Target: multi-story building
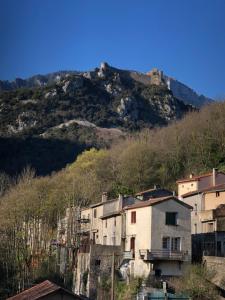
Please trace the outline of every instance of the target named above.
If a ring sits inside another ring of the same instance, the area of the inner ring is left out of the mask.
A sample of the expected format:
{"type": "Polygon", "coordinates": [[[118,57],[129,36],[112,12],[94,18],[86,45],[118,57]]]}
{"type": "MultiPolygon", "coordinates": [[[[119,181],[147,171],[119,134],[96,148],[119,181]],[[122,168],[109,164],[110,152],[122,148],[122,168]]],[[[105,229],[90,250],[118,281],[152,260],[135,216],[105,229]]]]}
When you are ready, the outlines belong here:
{"type": "Polygon", "coordinates": [[[156,275],[175,276],[182,274],[184,266],[191,261],[191,223],[190,214],[192,207],[173,196],[152,199],[125,207],[126,223],[126,238],[124,258],[129,274],[136,276],[147,276],[150,274],[156,275]]]}
{"type": "Polygon", "coordinates": [[[225,251],[225,228],[223,225],[223,215],[224,211],[222,208],[225,203],[225,183],[204,188],[184,194],[180,199],[186,203],[193,206],[193,210],[191,214],[192,247],[193,261],[200,261],[204,253],[209,253],[213,254],[222,255],[225,251]]]}
{"type": "Polygon", "coordinates": [[[110,268],[111,260],[114,252],[117,260],[116,268],[121,270],[123,277],[156,275],[175,276],[181,275],[186,264],[190,263],[191,251],[191,221],[190,216],[191,206],[181,201],[169,191],[162,189],[152,189],[137,194],[136,197],[129,196],[125,197],[120,196],[116,199],[108,200],[105,192],[102,197],[102,201],[82,210],[80,230],[81,234],[78,254],[77,267],[75,273],[75,292],[78,293],[85,290],[82,281],[83,275],[89,273],[86,290],[89,297],[93,292],[93,286],[97,285],[101,280],[102,273],[106,274],[110,268]],[[167,196],[156,198],[158,194],[167,196]]]}
{"type": "Polygon", "coordinates": [[[204,174],[195,176],[194,174],[190,174],[189,178],[187,178],[181,179],[177,181],[178,189],[178,197],[183,197],[183,196],[193,192],[200,192],[205,189],[208,188],[221,184],[225,183],[225,175],[223,172],[219,172],[215,169],[214,168],[211,172],[204,174]]]}
{"type": "Polygon", "coordinates": [[[217,172],[215,168],[211,173],[203,174],[204,175],[195,176],[191,173],[190,178],[186,179],[179,180],[177,181],[178,189],[178,195],[179,199],[192,206],[193,210],[191,214],[191,222],[192,234],[197,234],[202,233],[202,224],[199,217],[199,213],[205,209],[204,204],[204,196],[206,191],[211,190],[220,186],[225,183],[225,174],[221,172],[217,172]]]}
{"type": "Polygon", "coordinates": [[[205,190],[202,196],[204,209],[199,213],[199,217],[201,224],[201,233],[194,236],[193,243],[193,249],[195,257],[202,259],[202,255],[219,256],[225,256],[225,184],[219,185],[207,190],[205,190]]]}

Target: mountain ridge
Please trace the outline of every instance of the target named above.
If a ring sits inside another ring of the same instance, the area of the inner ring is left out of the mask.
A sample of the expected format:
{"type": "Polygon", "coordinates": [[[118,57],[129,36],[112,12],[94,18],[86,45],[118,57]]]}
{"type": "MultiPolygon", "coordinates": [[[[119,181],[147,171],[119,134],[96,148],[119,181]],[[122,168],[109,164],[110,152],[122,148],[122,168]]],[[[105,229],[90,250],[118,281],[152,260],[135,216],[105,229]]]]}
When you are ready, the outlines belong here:
{"type": "MultiPolygon", "coordinates": [[[[77,71],[67,70],[52,72],[45,74],[46,75],[40,74],[34,75],[25,79],[17,78],[11,81],[7,80],[0,80],[0,91],[8,91],[19,88],[24,88],[43,87],[50,84],[55,83],[59,81],[63,78],[68,75],[80,75],[87,76],[95,71],[99,68],[94,69],[89,71],[77,71]]],[[[191,104],[197,107],[201,107],[201,106],[212,102],[212,99],[201,94],[199,94],[187,85],[176,79],[170,76],[164,75],[163,74],[165,82],[167,86],[173,93],[175,97],[187,104],[191,104]]],[[[139,71],[131,70],[124,70],[109,66],[111,67],[110,68],[115,70],[129,73],[135,80],[139,79],[135,78],[135,74],[140,76],[145,77],[141,82],[149,85],[150,80],[149,76],[145,73],[139,71]]],[[[106,63],[101,64],[104,65],[110,66],[106,63]]]]}
{"type": "Polygon", "coordinates": [[[100,67],[88,72],[68,72],[50,74],[48,78],[40,77],[33,77],[33,81],[28,82],[31,86],[35,81],[37,86],[19,88],[0,92],[0,170],[12,174],[15,170],[18,174],[25,166],[29,165],[35,168],[38,175],[44,175],[60,169],[69,163],[75,160],[76,156],[84,150],[93,147],[97,148],[108,147],[113,143],[131,134],[144,128],[152,128],[164,126],[183,117],[187,113],[196,109],[193,105],[187,104],[176,98],[166,84],[164,78],[160,81],[157,76],[151,76],[134,71],[122,70],[110,66],[106,63],[102,63],[100,67]],[[15,163],[11,164],[12,158],[15,163]]]}

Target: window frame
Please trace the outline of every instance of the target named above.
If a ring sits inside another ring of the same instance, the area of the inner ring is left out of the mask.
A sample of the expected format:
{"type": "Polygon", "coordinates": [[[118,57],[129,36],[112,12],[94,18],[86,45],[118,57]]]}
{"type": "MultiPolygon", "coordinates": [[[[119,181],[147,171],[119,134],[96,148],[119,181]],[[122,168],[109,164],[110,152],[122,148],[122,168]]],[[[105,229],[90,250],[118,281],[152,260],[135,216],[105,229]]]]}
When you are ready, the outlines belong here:
{"type": "Polygon", "coordinates": [[[177,226],[178,224],[178,212],[166,212],[165,215],[165,225],[172,226],[177,226]],[[173,223],[170,218],[171,218],[172,214],[173,215],[175,216],[174,221],[173,223]]]}
{"type": "Polygon", "coordinates": [[[170,237],[166,236],[163,236],[162,239],[162,249],[165,250],[170,250],[170,237]],[[165,249],[164,245],[164,242],[166,240],[167,246],[165,249]]]}
{"type": "Polygon", "coordinates": [[[136,211],[131,211],[131,224],[136,224],[136,211]]]}

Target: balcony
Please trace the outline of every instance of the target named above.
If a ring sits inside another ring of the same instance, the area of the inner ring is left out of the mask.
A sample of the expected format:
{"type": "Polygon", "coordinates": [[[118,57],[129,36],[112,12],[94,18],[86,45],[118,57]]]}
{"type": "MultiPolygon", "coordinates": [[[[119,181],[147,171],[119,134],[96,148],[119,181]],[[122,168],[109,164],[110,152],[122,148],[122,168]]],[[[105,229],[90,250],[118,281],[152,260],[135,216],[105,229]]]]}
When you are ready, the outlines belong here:
{"type": "Polygon", "coordinates": [[[144,260],[145,261],[167,260],[181,261],[185,261],[189,259],[188,253],[183,251],[179,251],[161,250],[157,250],[141,249],[140,251],[139,249],[140,258],[144,260]]]}
{"type": "Polygon", "coordinates": [[[84,224],[90,223],[90,218],[81,218],[77,219],[78,222],[84,224]]]}
{"type": "Polygon", "coordinates": [[[123,259],[126,260],[130,260],[134,259],[134,252],[132,251],[124,251],[123,254],[123,259]]]}

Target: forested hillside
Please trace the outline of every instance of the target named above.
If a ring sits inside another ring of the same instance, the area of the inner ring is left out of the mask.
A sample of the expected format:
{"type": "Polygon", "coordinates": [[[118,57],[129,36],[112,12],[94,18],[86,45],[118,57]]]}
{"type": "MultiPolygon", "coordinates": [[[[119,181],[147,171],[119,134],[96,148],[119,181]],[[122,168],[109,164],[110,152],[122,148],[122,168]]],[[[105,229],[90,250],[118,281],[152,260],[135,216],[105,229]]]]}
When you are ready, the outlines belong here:
{"type": "Polygon", "coordinates": [[[0,265],[2,277],[1,284],[1,293],[5,295],[7,285],[14,293],[18,288],[18,284],[25,286],[39,279],[56,277],[61,280],[54,262],[51,266],[51,261],[54,257],[49,256],[47,245],[48,241],[56,238],[56,227],[58,218],[65,213],[65,208],[69,205],[86,205],[99,200],[103,191],[107,191],[112,197],[121,193],[127,194],[151,187],[155,183],[175,190],[175,180],[191,172],[202,173],[215,167],[225,171],[225,103],[217,103],[205,107],[199,112],[192,112],[183,119],[161,129],[146,129],[132,137],[127,138],[108,149],[97,150],[93,149],[83,152],[76,161],[61,171],[45,177],[35,177],[34,171],[28,169],[13,181],[5,174],[1,173],[0,224],[1,239],[0,250],[0,265]],[[35,245],[36,252],[31,253],[27,242],[29,225],[33,223],[41,220],[42,228],[42,238],[46,243],[35,245]]]}

